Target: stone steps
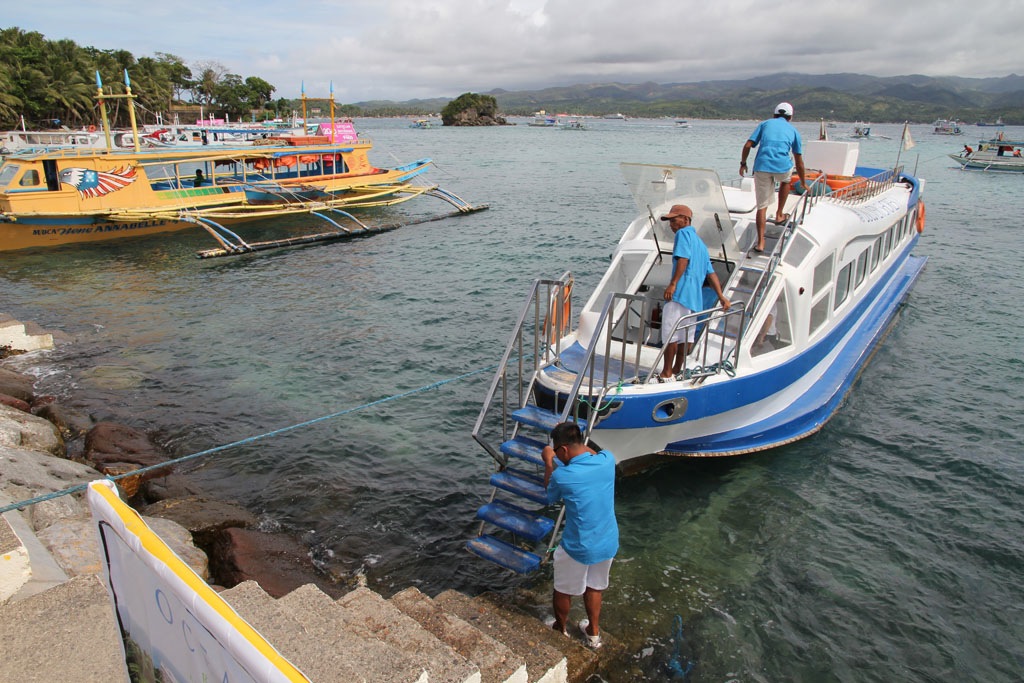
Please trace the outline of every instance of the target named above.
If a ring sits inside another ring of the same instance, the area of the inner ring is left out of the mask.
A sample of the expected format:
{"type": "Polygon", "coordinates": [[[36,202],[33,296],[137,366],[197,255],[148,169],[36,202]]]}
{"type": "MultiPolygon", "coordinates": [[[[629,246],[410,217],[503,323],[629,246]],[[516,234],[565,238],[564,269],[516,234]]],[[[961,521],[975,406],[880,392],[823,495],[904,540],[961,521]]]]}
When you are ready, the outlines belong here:
{"type": "Polygon", "coordinates": [[[386,683],[564,683],[584,680],[597,670],[597,654],[584,647],[580,641],[557,634],[532,617],[514,612],[482,597],[470,598],[454,591],[445,591],[434,600],[412,587],[387,600],[363,586],[335,600],[310,583],[274,600],[254,582],[244,582],[220,595],[280,652],[316,683],[338,683],[356,680],[386,683]],[[569,661],[573,661],[573,672],[569,675],[569,661]]]}

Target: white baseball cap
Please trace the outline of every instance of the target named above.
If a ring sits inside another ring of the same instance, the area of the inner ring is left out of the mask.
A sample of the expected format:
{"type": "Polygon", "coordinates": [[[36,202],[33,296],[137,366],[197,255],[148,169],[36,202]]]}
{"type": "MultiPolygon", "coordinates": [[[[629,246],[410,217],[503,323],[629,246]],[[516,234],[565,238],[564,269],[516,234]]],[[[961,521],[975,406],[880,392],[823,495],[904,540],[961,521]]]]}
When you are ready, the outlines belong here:
{"type": "Polygon", "coordinates": [[[786,102],[781,102],[776,106],[775,111],[776,114],[781,114],[789,117],[793,117],[793,107],[790,103],[786,102]]]}

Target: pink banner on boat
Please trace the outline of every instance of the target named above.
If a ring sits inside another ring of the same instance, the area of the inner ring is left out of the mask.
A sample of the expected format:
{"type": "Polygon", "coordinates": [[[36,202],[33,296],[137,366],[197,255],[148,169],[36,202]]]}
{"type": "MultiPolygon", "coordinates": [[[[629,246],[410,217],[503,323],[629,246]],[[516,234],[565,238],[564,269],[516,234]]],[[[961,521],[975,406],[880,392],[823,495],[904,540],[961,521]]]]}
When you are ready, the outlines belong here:
{"type": "MultiPolygon", "coordinates": [[[[355,130],[354,125],[351,121],[339,122],[334,122],[333,142],[353,142],[357,141],[357,134],[355,130]]],[[[317,135],[321,135],[332,136],[331,123],[320,123],[317,130],[317,135]]]]}

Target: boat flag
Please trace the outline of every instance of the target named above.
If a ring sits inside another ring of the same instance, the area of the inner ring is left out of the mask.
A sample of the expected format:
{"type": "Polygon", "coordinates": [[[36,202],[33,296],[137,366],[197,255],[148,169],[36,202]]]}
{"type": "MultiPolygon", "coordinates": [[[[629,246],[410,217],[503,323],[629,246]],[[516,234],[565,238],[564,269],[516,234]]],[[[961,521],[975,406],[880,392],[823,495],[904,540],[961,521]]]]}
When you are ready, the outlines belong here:
{"type": "Polygon", "coordinates": [[[914,147],[915,145],[910,132],[909,126],[909,122],[905,122],[904,129],[902,135],[902,150],[908,150],[914,147]]]}

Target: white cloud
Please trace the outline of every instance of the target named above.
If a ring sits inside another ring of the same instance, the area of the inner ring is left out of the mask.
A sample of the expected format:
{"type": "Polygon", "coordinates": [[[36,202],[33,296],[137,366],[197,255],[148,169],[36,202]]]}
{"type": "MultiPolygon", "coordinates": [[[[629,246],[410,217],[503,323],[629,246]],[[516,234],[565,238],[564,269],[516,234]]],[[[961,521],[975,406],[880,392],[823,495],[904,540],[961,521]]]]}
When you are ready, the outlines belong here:
{"type": "Polygon", "coordinates": [[[711,3],[683,3],[676,0],[591,0],[585,4],[575,0],[323,0],[289,3],[266,0],[232,1],[180,6],[110,0],[91,6],[85,22],[79,6],[66,0],[53,0],[44,4],[24,4],[6,13],[9,25],[103,49],[127,49],[138,57],[166,51],[192,62],[215,59],[242,76],[260,76],[276,86],[278,96],[295,97],[303,80],[310,96],[325,96],[332,80],[338,102],[448,96],[494,88],[523,89],[591,82],[674,82],[741,78],[778,71],[813,73],[856,72],[882,76],[915,73],[931,75],[1000,76],[1019,71],[1024,63],[1024,47],[1016,34],[1024,23],[1024,3],[975,0],[968,9],[951,2],[863,0],[857,3],[771,3],[760,0],[721,0],[711,3]]]}

